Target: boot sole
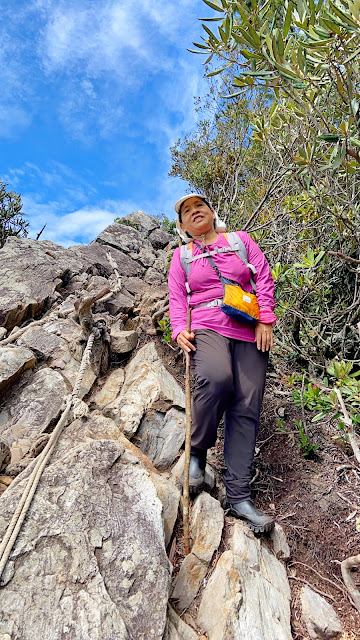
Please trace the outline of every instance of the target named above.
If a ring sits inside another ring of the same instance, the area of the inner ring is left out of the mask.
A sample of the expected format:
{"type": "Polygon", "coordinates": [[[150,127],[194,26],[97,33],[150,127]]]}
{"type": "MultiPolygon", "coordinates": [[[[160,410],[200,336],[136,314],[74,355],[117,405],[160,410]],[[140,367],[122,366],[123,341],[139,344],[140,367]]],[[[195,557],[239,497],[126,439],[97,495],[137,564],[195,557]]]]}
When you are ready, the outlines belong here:
{"type": "Polygon", "coordinates": [[[225,511],[226,514],[233,516],[243,521],[247,524],[251,531],[255,533],[263,533],[271,531],[275,525],[275,521],[270,521],[261,525],[257,525],[252,522],[244,516],[242,516],[232,509],[231,506],[227,505],[225,511]]]}

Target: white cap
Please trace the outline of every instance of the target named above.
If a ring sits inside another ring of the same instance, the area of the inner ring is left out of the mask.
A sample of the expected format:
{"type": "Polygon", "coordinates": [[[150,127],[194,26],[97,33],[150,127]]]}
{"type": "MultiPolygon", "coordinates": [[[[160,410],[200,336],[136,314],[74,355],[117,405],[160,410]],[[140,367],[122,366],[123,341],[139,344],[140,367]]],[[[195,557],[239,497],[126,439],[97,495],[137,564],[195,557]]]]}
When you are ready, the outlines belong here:
{"type": "Polygon", "coordinates": [[[179,214],[182,203],[186,201],[188,199],[193,197],[197,197],[203,200],[207,200],[206,196],[202,194],[195,193],[191,193],[183,196],[177,201],[174,207],[177,214],[179,214]]]}
{"type": "MultiPolygon", "coordinates": [[[[192,193],[183,196],[177,201],[174,207],[177,214],[179,216],[180,208],[183,202],[192,197],[197,197],[208,202],[212,210],[212,205],[204,194],[192,193]]],[[[180,226],[180,222],[177,216],[176,225],[177,232],[180,236],[184,242],[188,242],[193,238],[185,232],[180,226]]],[[[215,211],[214,225],[214,229],[219,232],[223,232],[226,228],[224,222],[220,220],[217,213],[215,211]]]]}

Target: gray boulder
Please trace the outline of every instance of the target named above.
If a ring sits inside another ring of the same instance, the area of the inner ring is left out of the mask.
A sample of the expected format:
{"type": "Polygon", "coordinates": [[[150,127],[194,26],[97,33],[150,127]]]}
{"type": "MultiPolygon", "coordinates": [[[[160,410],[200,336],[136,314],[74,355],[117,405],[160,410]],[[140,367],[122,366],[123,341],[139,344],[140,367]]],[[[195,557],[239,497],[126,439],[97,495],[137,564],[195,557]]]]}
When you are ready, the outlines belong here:
{"type": "MultiPolygon", "coordinates": [[[[85,427],[77,420],[66,431],[43,476],[19,537],[3,574],[0,607],[0,633],[28,640],[36,639],[53,640],[63,637],[97,640],[162,640],[165,627],[170,578],[170,567],[165,548],[162,513],[163,506],[149,472],[131,447],[126,447],[124,438],[116,440],[117,427],[110,420],[106,426],[101,417],[92,416],[85,427]]],[[[2,536],[23,490],[30,467],[15,480],[1,497],[0,532],[2,536]]]]}
{"type": "Polygon", "coordinates": [[[13,384],[21,375],[24,371],[34,366],[36,359],[32,351],[24,347],[2,346],[0,344],[0,392],[13,384]]]}
{"type": "Polygon", "coordinates": [[[306,585],[302,588],[300,598],[301,598],[302,616],[311,640],[326,640],[339,639],[342,635],[342,624],[333,607],[321,596],[306,585]]]}
{"type": "Polygon", "coordinates": [[[1,300],[0,315],[0,325],[10,329],[39,314],[49,307],[58,297],[57,291],[68,283],[72,276],[86,270],[87,265],[82,258],[71,251],[49,241],[38,241],[10,236],[4,246],[0,251],[0,296],[1,300]]]}
{"type": "Polygon", "coordinates": [[[155,467],[161,470],[167,469],[174,461],[184,441],[185,435],[185,417],[184,412],[172,407],[165,413],[153,410],[147,410],[142,419],[133,441],[150,459],[153,463],[155,467]]]}

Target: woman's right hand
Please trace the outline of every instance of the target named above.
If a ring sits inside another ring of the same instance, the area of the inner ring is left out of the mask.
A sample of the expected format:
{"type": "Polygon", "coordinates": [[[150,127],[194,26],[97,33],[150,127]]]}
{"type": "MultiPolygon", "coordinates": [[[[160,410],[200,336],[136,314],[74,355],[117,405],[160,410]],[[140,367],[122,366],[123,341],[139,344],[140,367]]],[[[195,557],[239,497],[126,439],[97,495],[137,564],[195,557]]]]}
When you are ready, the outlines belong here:
{"type": "Polygon", "coordinates": [[[188,353],[192,350],[195,351],[196,349],[192,342],[193,341],[195,336],[193,332],[189,332],[186,330],[182,330],[178,335],[176,339],[177,344],[186,352],[188,353]]]}

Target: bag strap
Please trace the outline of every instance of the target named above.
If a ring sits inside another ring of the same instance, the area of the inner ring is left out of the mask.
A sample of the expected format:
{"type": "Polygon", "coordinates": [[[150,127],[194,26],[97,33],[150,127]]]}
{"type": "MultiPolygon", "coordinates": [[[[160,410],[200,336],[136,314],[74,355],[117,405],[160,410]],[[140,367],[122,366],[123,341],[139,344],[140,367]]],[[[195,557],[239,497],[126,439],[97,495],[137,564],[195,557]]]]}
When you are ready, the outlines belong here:
{"type": "Polygon", "coordinates": [[[252,264],[248,262],[248,256],[245,244],[241,239],[236,232],[230,232],[228,233],[222,233],[226,240],[235,252],[238,258],[249,268],[252,275],[250,278],[250,283],[252,287],[254,293],[256,296],[256,285],[254,281],[252,276],[256,275],[256,268],[252,264]]]}
{"type": "Polygon", "coordinates": [[[193,240],[187,244],[181,246],[180,251],[180,261],[186,275],[186,281],[185,286],[187,293],[187,301],[189,307],[190,301],[191,291],[188,280],[191,268],[191,264],[193,253],[193,240]]]}

